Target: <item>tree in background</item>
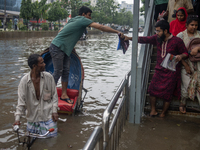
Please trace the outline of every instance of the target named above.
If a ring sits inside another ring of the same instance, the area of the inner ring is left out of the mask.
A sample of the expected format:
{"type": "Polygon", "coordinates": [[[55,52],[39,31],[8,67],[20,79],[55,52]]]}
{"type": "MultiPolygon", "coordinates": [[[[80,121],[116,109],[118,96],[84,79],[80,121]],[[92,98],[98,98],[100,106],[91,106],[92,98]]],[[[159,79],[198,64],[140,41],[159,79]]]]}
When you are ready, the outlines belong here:
{"type": "Polygon", "coordinates": [[[92,16],[92,20],[96,22],[103,23],[112,23],[122,25],[127,25],[131,26],[133,21],[133,16],[131,12],[126,12],[125,8],[120,10],[120,12],[117,11],[117,8],[119,8],[119,5],[114,2],[116,1],[112,0],[98,0],[98,1],[95,7],[91,9],[93,10],[92,16]]]}
{"type": "Polygon", "coordinates": [[[36,1],[37,2],[32,3],[32,17],[37,20],[37,31],[38,29],[38,22],[40,18],[47,19],[48,15],[47,17],[47,12],[48,8],[52,5],[50,4],[45,4],[47,0],[41,0],[40,2],[36,1]]]}
{"type": "Polygon", "coordinates": [[[143,5],[140,9],[141,15],[140,13],[141,16],[145,14],[145,0],[141,0],[143,4],[143,5]]]}
{"type": "Polygon", "coordinates": [[[27,30],[28,28],[28,19],[29,21],[31,17],[32,19],[32,7],[31,0],[22,0],[20,11],[20,18],[26,19],[25,20],[25,21],[27,25],[27,30]]]}
{"type": "Polygon", "coordinates": [[[61,3],[58,1],[54,2],[53,2],[48,12],[48,20],[52,22],[53,21],[58,21],[59,23],[59,29],[60,27],[60,20],[63,19],[67,18],[68,14],[68,11],[64,8],[63,7],[62,3],[61,3]]]}

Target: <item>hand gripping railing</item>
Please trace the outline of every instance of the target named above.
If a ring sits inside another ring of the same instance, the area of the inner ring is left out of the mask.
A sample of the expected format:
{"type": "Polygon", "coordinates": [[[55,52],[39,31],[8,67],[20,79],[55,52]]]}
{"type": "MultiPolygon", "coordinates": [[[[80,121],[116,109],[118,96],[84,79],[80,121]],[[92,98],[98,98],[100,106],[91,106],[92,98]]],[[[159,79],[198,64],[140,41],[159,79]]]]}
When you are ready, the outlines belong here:
{"type": "Polygon", "coordinates": [[[113,150],[119,149],[118,148],[119,138],[123,127],[127,118],[128,110],[129,89],[129,80],[130,72],[129,72],[122,81],[106,109],[103,114],[102,125],[103,131],[104,149],[113,150]],[[112,112],[116,105],[118,101],[119,99],[120,101],[113,118],[110,125],[110,119],[112,112]],[[122,96],[120,99],[120,95],[122,94],[122,96]]]}

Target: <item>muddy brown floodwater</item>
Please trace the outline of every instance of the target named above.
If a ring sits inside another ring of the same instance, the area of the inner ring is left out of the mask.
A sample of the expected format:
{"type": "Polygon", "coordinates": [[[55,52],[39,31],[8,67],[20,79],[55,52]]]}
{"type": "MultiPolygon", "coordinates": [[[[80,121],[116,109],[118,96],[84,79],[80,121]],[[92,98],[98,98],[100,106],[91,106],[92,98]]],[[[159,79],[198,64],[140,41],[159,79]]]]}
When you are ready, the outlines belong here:
{"type": "MultiPolygon", "coordinates": [[[[124,55],[122,51],[117,51],[116,49],[118,42],[118,36],[115,34],[102,34],[100,35],[89,35],[89,38],[85,41],[79,41],[76,45],[76,50],[82,61],[85,73],[84,87],[88,90],[82,112],[74,116],[60,115],[60,118],[67,118],[67,122],[58,122],[58,135],[56,138],[48,139],[42,139],[36,140],[31,149],[43,150],[46,149],[50,150],[61,149],[72,149],[77,150],[83,148],[84,145],[92,132],[94,127],[101,125],[102,119],[102,113],[108,104],[119,84],[131,67],[131,43],[128,51],[124,55]],[[72,145],[72,148],[69,148],[68,145],[72,145]]],[[[0,40],[0,109],[1,111],[0,116],[1,120],[0,127],[0,149],[21,149],[22,147],[18,145],[17,137],[12,130],[12,125],[14,121],[14,114],[17,101],[17,90],[19,82],[23,75],[30,71],[27,65],[27,59],[30,54],[35,53],[39,53],[49,46],[54,37],[42,38],[12,39],[0,40]]],[[[24,117],[20,127],[22,131],[26,131],[26,121],[24,117]]],[[[60,86],[59,82],[58,86],[60,86]]]]}

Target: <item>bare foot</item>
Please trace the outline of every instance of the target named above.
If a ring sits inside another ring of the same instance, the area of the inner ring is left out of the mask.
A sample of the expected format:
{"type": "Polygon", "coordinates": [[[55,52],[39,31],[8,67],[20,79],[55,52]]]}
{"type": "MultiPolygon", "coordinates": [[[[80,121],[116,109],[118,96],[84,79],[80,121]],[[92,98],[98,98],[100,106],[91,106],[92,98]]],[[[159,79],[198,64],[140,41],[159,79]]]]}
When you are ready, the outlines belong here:
{"type": "Polygon", "coordinates": [[[159,117],[162,118],[166,117],[165,116],[164,112],[163,114],[162,112],[159,117]]]}
{"type": "Polygon", "coordinates": [[[182,114],[186,114],[186,105],[182,104],[179,106],[179,110],[182,114]]]}
{"type": "Polygon", "coordinates": [[[158,115],[158,112],[154,111],[151,111],[150,114],[150,116],[154,116],[158,115]]]}

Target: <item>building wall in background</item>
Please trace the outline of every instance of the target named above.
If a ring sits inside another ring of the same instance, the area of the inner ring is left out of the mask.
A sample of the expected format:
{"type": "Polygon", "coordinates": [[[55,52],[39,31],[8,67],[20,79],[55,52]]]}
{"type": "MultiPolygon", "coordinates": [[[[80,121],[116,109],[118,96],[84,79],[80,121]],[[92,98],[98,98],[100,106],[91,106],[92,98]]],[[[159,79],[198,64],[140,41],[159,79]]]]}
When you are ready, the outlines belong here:
{"type": "Polygon", "coordinates": [[[120,9],[119,7],[119,13],[121,9],[125,8],[127,12],[128,11],[131,11],[133,15],[133,4],[127,4],[126,1],[122,1],[120,5],[119,4],[120,9]]]}
{"type": "MultiPolygon", "coordinates": [[[[23,0],[6,0],[6,10],[11,11],[15,11],[20,12],[21,2],[23,0]]],[[[0,9],[3,10],[4,10],[4,6],[5,6],[4,0],[0,0],[0,9]]]]}

